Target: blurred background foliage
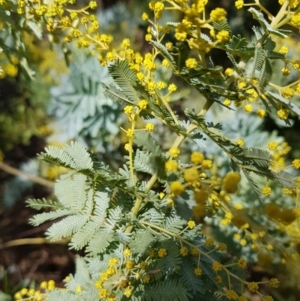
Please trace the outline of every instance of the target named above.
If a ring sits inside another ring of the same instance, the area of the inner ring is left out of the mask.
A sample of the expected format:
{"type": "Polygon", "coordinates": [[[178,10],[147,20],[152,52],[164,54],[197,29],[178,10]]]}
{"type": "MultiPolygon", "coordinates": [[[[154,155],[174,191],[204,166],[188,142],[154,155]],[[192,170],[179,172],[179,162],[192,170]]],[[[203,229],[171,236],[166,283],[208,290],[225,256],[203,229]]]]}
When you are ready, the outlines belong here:
{"type": "MultiPolygon", "coordinates": [[[[60,145],[71,140],[78,140],[92,150],[98,159],[116,169],[124,162],[124,138],[120,130],[125,121],[122,116],[122,108],[104,95],[101,83],[109,84],[111,80],[105,67],[100,66],[96,55],[76,48],[74,44],[59,46],[59,36],[51,37],[41,35],[38,28],[31,24],[31,31],[25,30],[15,15],[14,27],[7,31],[0,29],[0,45],[4,50],[0,55],[0,63],[3,69],[0,73],[0,146],[2,160],[0,174],[0,244],[20,239],[20,245],[5,248],[0,246],[0,300],[11,300],[12,294],[21,287],[32,286],[43,280],[53,279],[59,284],[66,275],[74,270],[74,253],[70,253],[65,245],[27,244],[29,238],[42,237],[47,225],[33,229],[26,223],[32,212],[24,206],[24,200],[29,197],[34,198],[48,197],[52,193],[51,184],[64,170],[40,162],[34,157],[48,145],[60,145]],[[37,178],[45,178],[49,180],[48,185],[42,185],[21,175],[22,171],[37,178]],[[13,167],[7,171],[5,166],[13,167]]],[[[260,119],[240,111],[237,119],[236,114],[215,105],[208,115],[208,120],[222,123],[224,135],[234,140],[245,136],[246,146],[266,147],[266,141],[287,142],[285,159],[290,160],[300,156],[299,130],[300,126],[299,120],[294,119],[290,127],[276,121],[270,116],[260,119]]],[[[270,292],[277,301],[298,301],[300,294],[300,257],[291,257],[285,262],[274,259],[274,264],[266,269],[259,268],[255,265],[257,258],[251,246],[242,246],[231,237],[238,232],[235,227],[223,227],[211,219],[206,222],[206,231],[212,231],[217,240],[225,242],[236,255],[242,255],[250,262],[249,276],[254,282],[264,277],[277,276],[283,284],[279,290],[270,292]]],[[[143,11],[148,11],[148,1],[137,0],[119,1],[98,1],[97,15],[102,31],[113,35],[115,42],[127,37],[133,42],[133,48],[143,53],[150,48],[144,40],[144,35],[147,29],[140,17],[143,11]]],[[[251,37],[255,22],[246,10],[235,10],[233,0],[216,0],[209,3],[208,8],[223,7],[228,11],[228,19],[234,34],[251,37]]],[[[239,193],[233,197],[233,204],[242,204],[245,211],[259,220],[263,219],[263,205],[243,181],[239,193]]],[[[186,107],[198,109],[204,103],[200,95],[188,89],[178,79],[174,78],[180,88],[171,100],[179,115],[186,107]]],[[[225,174],[230,168],[225,156],[213,143],[208,140],[197,145],[187,142],[183,147],[188,155],[199,146],[216,160],[221,174],[225,174]]],[[[266,219],[264,224],[278,234],[276,239],[281,242],[286,239],[285,233],[291,234],[296,243],[300,241],[299,224],[280,229],[273,223],[266,219]]],[[[162,125],[157,124],[155,133],[163,148],[169,147],[171,140],[162,125]]],[[[226,55],[215,50],[211,54],[212,60],[225,68],[231,65],[226,55]]],[[[296,59],[300,51],[297,37],[285,41],[290,50],[289,56],[296,59]]],[[[262,4],[271,12],[277,11],[279,6],[278,1],[266,0],[262,4]]],[[[273,197],[278,199],[278,203],[287,203],[292,201],[278,190],[273,197]]],[[[157,70],[157,77],[167,81],[172,77],[161,70],[157,70]]],[[[274,82],[289,84],[285,78],[279,75],[274,82]]],[[[89,2],[78,0],[76,6],[81,7],[89,2]]],[[[0,27],[6,16],[0,11],[0,27]]],[[[178,204],[178,210],[186,210],[182,204],[178,204]]],[[[253,300],[261,300],[254,295],[253,300]]],[[[273,66],[279,70],[282,66],[273,66]]]]}

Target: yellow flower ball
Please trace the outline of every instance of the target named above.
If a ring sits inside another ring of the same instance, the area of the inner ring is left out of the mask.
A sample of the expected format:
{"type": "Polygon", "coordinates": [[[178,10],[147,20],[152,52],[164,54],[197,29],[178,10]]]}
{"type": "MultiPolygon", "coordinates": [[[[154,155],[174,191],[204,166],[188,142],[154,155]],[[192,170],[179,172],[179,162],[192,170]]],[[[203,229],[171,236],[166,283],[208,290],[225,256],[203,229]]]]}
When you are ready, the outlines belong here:
{"type": "Polygon", "coordinates": [[[197,204],[205,204],[208,198],[208,193],[206,191],[202,190],[196,190],[194,194],[194,198],[197,204]]]}
{"type": "Polygon", "coordinates": [[[202,163],[202,168],[208,170],[212,168],[213,164],[214,163],[210,160],[203,160],[202,163]]]}
{"type": "Polygon", "coordinates": [[[197,181],[199,177],[199,173],[197,169],[195,168],[191,168],[187,169],[184,173],[184,177],[185,181],[193,183],[191,182],[193,182],[197,181]]]}
{"type": "Polygon", "coordinates": [[[267,203],[264,208],[264,212],[269,218],[277,220],[280,217],[281,209],[278,204],[274,203],[267,203]]]}
{"type": "Polygon", "coordinates": [[[231,172],[227,174],[223,180],[223,186],[224,190],[228,193],[235,193],[238,189],[238,183],[240,182],[241,178],[240,174],[236,172],[231,172]]]}
{"type": "Polygon", "coordinates": [[[191,155],[191,162],[195,164],[201,164],[204,159],[204,155],[202,153],[198,152],[193,152],[191,155]]]}
{"type": "Polygon", "coordinates": [[[182,185],[179,181],[175,181],[171,183],[170,188],[171,193],[173,193],[175,195],[179,195],[183,193],[184,189],[183,183],[182,185]]]}

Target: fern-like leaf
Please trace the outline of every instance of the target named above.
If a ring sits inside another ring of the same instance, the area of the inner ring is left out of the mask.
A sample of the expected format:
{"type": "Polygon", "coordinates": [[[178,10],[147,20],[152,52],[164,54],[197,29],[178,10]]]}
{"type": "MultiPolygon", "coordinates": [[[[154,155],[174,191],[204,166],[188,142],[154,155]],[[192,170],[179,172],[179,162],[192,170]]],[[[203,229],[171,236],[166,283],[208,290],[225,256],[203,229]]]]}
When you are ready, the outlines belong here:
{"type": "Polygon", "coordinates": [[[164,238],[159,244],[160,249],[161,248],[165,248],[167,251],[167,256],[163,258],[158,259],[154,266],[154,269],[157,269],[162,271],[165,273],[170,273],[172,274],[174,270],[179,269],[182,263],[182,256],[180,256],[179,252],[179,248],[175,241],[171,238],[172,239],[168,238],[166,239],[164,238]]]}
{"type": "Polygon", "coordinates": [[[59,201],[64,207],[69,208],[80,210],[84,207],[85,201],[86,180],[88,178],[84,175],[80,174],[73,174],[63,180],[56,182],[54,187],[55,193],[59,201]]]}
{"type": "Polygon", "coordinates": [[[47,153],[41,153],[39,156],[40,159],[49,163],[55,164],[66,167],[71,169],[80,170],[88,170],[93,171],[93,163],[89,154],[86,150],[80,143],[76,142],[71,142],[71,144],[66,146],[62,149],[54,146],[50,146],[45,149],[47,153]]]}
{"type": "Polygon", "coordinates": [[[158,49],[161,54],[169,61],[175,70],[177,70],[177,66],[176,62],[171,54],[170,54],[165,46],[158,42],[151,40],[150,43],[151,44],[157,49],[158,49]]]}
{"type": "Polygon", "coordinates": [[[85,215],[81,214],[76,214],[78,215],[71,215],[58,222],[54,224],[47,230],[46,234],[48,238],[52,241],[56,241],[62,239],[63,237],[67,237],[79,231],[80,228],[88,221],[89,217],[85,215]]]}
{"type": "Polygon", "coordinates": [[[149,161],[150,155],[148,152],[144,152],[138,149],[137,148],[134,159],[134,169],[137,171],[143,172],[149,174],[153,174],[153,169],[152,169],[149,161]]]}
{"type": "Polygon", "coordinates": [[[277,173],[278,172],[270,171],[273,177],[272,180],[277,183],[284,187],[291,188],[289,189],[295,188],[295,182],[296,178],[295,175],[292,174],[285,171],[281,171],[277,173]]]}
{"type": "Polygon", "coordinates": [[[56,300],[65,301],[79,301],[80,299],[80,297],[75,295],[77,294],[74,292],[69,291],[60,289],[56,289],[47,294],[47,300],[50,301],[58,301],[56,300]]]}
{"type": "Polygon", "coordinates": [[[125,229],[116,229],[118,230],[114,231],[113,235],[114,239],[114,241],[116,241],[123,244],[128,244],[131,240],[131,233],[127,233],[126,234],[125,229]]]}
{"type": "Polygon", "coordinates": [[[271,98],[272,96],[273,100],[278,102],[283,105],[295,114],[296,114],[299,119],[300,117],[300,108],[294,104],[290,101],[286,99],[280,95],[273,92],[268,91],[267,93],[271,98]]]}
{"type": "Polygon", "coordinates": [[[174,216],[167,217],[165,223],[164,228],[174,233],[179,233],[182,229],[184,224],[187,222],[182,219],[176,214],[174,214],[174,216]]]}
{"type": "Polygon", "coordinates": [[[153,242],[154,238],[154,237],[149,229],[139,229],[134,235],[130,245],[131,246],[131,250],[133,250],[134,254],[141,254],[145,253],[145,252],[149,246],[153,242]]]}
{"type": "Polygon", "coordinates": [[[28,199],[26,202],[28,207],[30,207],[36,210],[40,210],[44,208],[57,209],[61,208],[61,206],[57,201],[49,200],[48,200],[44,198],[42,199],[28,199]]]}
{"type": "Polygon", "coordinates": [[[182,283],[181,281],[175,280],[166,280],[161,282],[157,282],[153,284],[145,286],[145,289],[144,294],[142,300],[145,301],[156,301],[160,300],[167,301],[188,301],[189,299],[189,295],[186,289],[182,283]]]}
{"type": "Polygon", "coordinates": [[[64,148],[64,151],[71,157],[74,162],[76,166],[76,169],[83,170],[87,169],[92,171],[93,169],[93,163],[91,158],[89,154],[82,144],[76,142],[72,142],[64,148]]]}
{"type": "Polygon", "coordinates": [[[80,228],[78,232],[77,232],[73,235],[69,245],[71,249],[79,250],[86,246],[88,243],[92,238],[94,234],[99,228],[99,224],[97,221],[91,220],[84,225],[84,226],[80,228]]]}
{"type": "Polygon", "coordinates": [[[135,136],[135,142],[138,146],[142,146],[143,147],[151,153],[152,153],[153,156],[158,156],[162,154],[162,150],[161,150],[159,145],[149,133],[142,132],[140,131],[136,131],[135,136]]]}
{"type": "Polygon", "coordinates": [[[267,33],[272,34],[279,36],[283,38],[285,38],[289,37],[287,36],[292,34],[292,31],[288,30],[276,29],[273,28],[265,18],[263,14],[254,8],[252,7],[248,10],[251,14],[252,13],[254,19],[256,19],[261,25],[265,32],[269,32],[267,33]]]}
{"type": "Polygon", "coordinates": [[[128,62],[124,60],[125,61],[119,61],[113,64],[108,67],[109,72],[112,77],[117,85],[119,86],[122,91],[131,102],[136,103],[140,100],[141,92],[141,88],[139,84],[138,85],[138,80],[134,71],[130,69],[128,62]]]}
{"type": "Polygon", "coordinates": [[[261,191],[254,180],[252,178],[249,173],[250,172],[248,172],[243,169],[243,172],[247,179],[249,183],[259,200],[262,201],[261,195],[261,191]]]}
{"type": "Polygon", "coordinates": [[[123,211],[123,207],[119,206],[116,207],[111,209],[110,209],[108,213],[108,218],[106,218],[106,222],[107,226],[106,228],[108,227],[112,229],[124,218],[123,211]]]}
{"type": "Polygon", "coordinates": [[[262,69],[259,81],[260,86],[263,87],[267,86],[271,79],[273,73],[273,69],[272,64],[271,64],[269,59],[265,59],[263,70],[262,69]]]}
{"type": "Polygon", "coordinates": [[[211,38],[207,35],[203,33],[200,34],[201,39],[202,39],[208,43],[211,43],[212,42],[211,38]]]}
{"type": "Polygon", "coordinates": [[[254,63],[254,69],[258,71],[260,71],[262,69],[265,59],[264,51],[261,47],[257,47],[255,48],[254,63]]]}
{"type": "Polygon", "coordinates": [[[73,213],[74,215],[74,212],[73,212],[68,209],[57,209],[59,210],[49,212],[45,212],[40,214],[37,214],[29,220],[29,223],[34,226],[37,226],[45,222],[46,221],[52,220],[65,216],[69,215],[73,213]]]}
{"type": "Polygon", "coordinates": [[[120,90],[115,87],[115,85],[111,84],[108,86],[105,85],[105,84],[101,84],[104,89],[104,95],[112,100],[121,104],[122,105],[125,103],[123,102],[130,104],[130,105],[134,105],[134,103],[132,101],[128,100],[125,94],[120,90]]]}
{"type": "Polygon", "coordinates": [[[246,148],[243,153],[242,158],[244,160],[249,160],[250,164],[253,165],[260,167],[268,168],[271,165],[272,159],[271,155],[267,150],[255,148],[246,148]]]}
{"type": "Polygon", "coordinates": [[[142,215],[142,219],[143,218],[150,223],[156,225],[161,225],[165,217],[164,216],[164,215],[153,208],[150,209],[142,215]]]}
{"type": "Polygon", "coordinates": [[[71,157],[62,149],[54,146],[50,146],[45,149],[46,153],[42,153],[37,157],[40,159],[44,161],[49,163],[54,164],[68,168],[72,169],[76,169],[76,167],[75,163],[71,157]]]}
{"type": "Polygon", "coordinates": [[[86,252],[87,252],[89,256],[96,256],[100,254],[105,253],[107,248],[114,239],[114,236],[112,231],[108,230],[101,230],[96,233],[95,234],[89,242],[88,246],[86,248],[86,252]]]}
{"type": "Polygon", "coordinates": [[[194,295],[201,292],[205,291],[204,285],[202,279],[194,274],[194,272],[195,266],[191,266],[189,260],[184,260],[182,265],[180,269],[180,277],[183,283],[188,290],[194,295]]]}

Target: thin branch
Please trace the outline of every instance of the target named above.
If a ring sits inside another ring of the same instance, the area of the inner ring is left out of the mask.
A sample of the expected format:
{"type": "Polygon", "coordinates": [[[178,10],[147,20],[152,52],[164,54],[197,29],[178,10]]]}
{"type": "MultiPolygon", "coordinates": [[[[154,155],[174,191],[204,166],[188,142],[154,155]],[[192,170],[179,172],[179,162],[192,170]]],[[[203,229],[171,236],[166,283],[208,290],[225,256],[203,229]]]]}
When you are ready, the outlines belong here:
{"type": "Polygon", "coordinates": [[[19,176],[29,180],[33,182],[47,187],[53,189],[54,185],[54,182],[47,180],[37,176],[32,175],[28,173],[24,172],[12,167],[5,163],[1,162],[0,163],[0,169],[1,169],[7,173],[17,176],[19,176]]]}
{"type": "Polygon", "coordinates": [[[4,243],[0,244],[0,249],[2,249],[10,247],[25,245],[34,244],[65,244],[70,241],[68,239],[64,239],[57,241],[51,241],[45,238],[39,237],[41,238],[28,238],[12,240],[4,243]]]}

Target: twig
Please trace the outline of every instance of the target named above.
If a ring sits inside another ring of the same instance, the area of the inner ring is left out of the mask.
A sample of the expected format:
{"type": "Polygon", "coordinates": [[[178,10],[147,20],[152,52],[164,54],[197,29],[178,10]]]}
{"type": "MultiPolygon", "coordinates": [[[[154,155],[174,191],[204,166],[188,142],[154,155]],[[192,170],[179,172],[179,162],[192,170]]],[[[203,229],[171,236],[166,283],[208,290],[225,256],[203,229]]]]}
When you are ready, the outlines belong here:
{"type": "Polygon", "coordinates": [[[0,169],[1,169],[6,172],[13,175],[22,177],[44,186],[51,188],[55,187],[54,186],[54,182],[47,180],[37,176],[35,176],[19,170],[8,165],[8,164],[1,162],[0,165],[0,169]]]}
{"type": "Polygon", "coordinates": [[[0,244],[0,249],[17,246],[23,245],[36,244],[64,244],[70,241],[68,239],[64,239],[57,241],[51,241],[45,238],[39,237],[41,238],[28,238],[12,240],[4,243],[0,244]]]}

